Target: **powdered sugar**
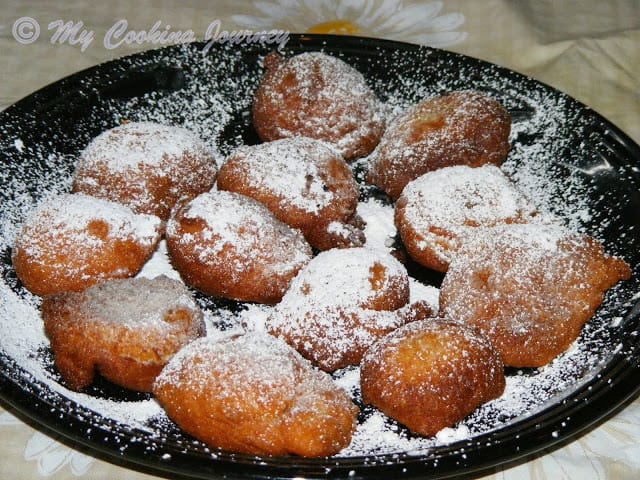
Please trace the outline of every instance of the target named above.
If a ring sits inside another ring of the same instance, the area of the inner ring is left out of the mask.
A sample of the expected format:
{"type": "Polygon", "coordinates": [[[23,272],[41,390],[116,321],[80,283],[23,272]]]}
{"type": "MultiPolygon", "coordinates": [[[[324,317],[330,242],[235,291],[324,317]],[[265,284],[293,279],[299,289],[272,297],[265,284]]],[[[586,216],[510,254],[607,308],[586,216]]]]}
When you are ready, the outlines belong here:
{"type": "Polygon", "coordinates": [[[163,275],[173,279],[180,280],[180,275],[173,267],[170,262],[167,251],[166,242],[163,238],[158,244],[156,249],[149,260],[145,264],[137,276],[151,279],[161,275],[163,275]]]}
{"type": "MultiPolygon", "coordinates": [[[[144,246],[151,246],[156,244],[159,238],[160,219],[151,215],[135,214],[128,208],[116,203],[81,194],[62,194],[41,203],[25,224],[32,227],[24,231],[24,243],[29,244],[38,244],[39,239],[43,232],[65,232],[69,237],[68,241],[70,245],[76,245],[80,247],[100,246],[104,240],[95,235],[90,234],[89,224],[98,220],[106,223],[108,227],[108,237],[134,241],[144,246]],[[31,239],[32,233],[38,236],[31,239]]],[[[40,251],[36,250],[29,253],[37,257],[40,251]]]]}
{"type": "Polygon", "coordinates": [[[319,254],[304,267],[293,280],[288,291],[266,321],[268,331],[285,339],[324,370],[331,371],[346,365],[358,363],[363,352],[384,334],[402,325],[405,321],[396,310],[406,305],[409,299],[409,289],[408,276],[403,266],[389,254],[365,248],[330,249],[319,254]]]}
{"type": "Polygon", "coordinates": [[[231,336],[215,341],[206,338],[191,343],[173,358],[157,378],[154,392],[169,414],[198,437],[217,438],[230,449],[251,452],[256,450],[275,455],[294,453],[302,455],[329,455],[338,451],[348,444],[358,410],[345,393],[333,383],[329,375],[315,369],[294,350],[283,342],[265,333],[251,332],[238,336],[231,336]],[[192,416],[206,418],[207,422],[193,423],[192,416]]]}
{"type": "MultiPolygon", "coordinates": [[[[39,300],[20,288],[7,258],[22,221],[44,197],[68,191],[77,154],[100,132],[129,119],[182,125],[200,136],[219,160],[241,144],[257,141],[248,124],[251,95],[261,76],[260,64],[241,51],[225,50],[222,54],[205,56],[186,46],[142,60],[134,58],[126,61],[121,71],[153,71],[158,80],[149,92],[126,96],[108,96],[102,72],[82,78],[83,93],[69,98],[93,99],[95,90],[102,93],[98,105],[84,112],[84,105],[65,105],[64,115],[55,109],[38,124],[28,112],[12,118],[12,111],[4,112],[0,144],[9,162],[0,171],[4,209],[0,214],[0,243],[4,256],[0,294],[0,349],[8,367],[3,373],[28,391],[35,389],[59,411],[60,417],[81,418],[102,436],[129,438],[131,429],[139,429],[130,442],[144,442],[150,451],[165,451],[174,447],[209,454],[209,450],[171,428],[155,400],[126,397],[126,391],[103,397],[99,392],[75,394],[62,386],[53,370],[39,315],[39,300]],[[58,126],[51,131],[30,133],[47,122],[58,126]],[[171,72],[183,69],[188,81],[178,82],[171,72]],[[59,124],[68,115],[67,110],[75,112],[71,126],[59,124]],[[171,438],[167,445],[155,440],[171,438]]],[[[586,109],[526,79],[506,75],[496,68],[458,61],[455,57],[421,51],[394,51],[384,48],[360,61],[359,56],[348,51],[332,52],[369,70],[365,78],[384,101],[391,116],[423,98],[455,89],[476,87],[499,99],[512,113],[511,151],[502,169],[539,210],[553,213],[573,227],[606,239],[607,246],[632,257],[638,245],[632,226],[616,212],[620,190],[595,194],[592,189],[599,179],[585,174],[583,162],[597,161],[602,124],[586,109]]],[[[405,454],[426,456],[440,445],[508,427],[511,423],[562,401],[594,377],[622,341],[618,336],[627,320],[612,328],[612,315],[625,317],[638,298],[635,276],[633,282],[611,291],[598,315],[588,323],[573,348],[542,369],[509,372],[504,396],[481,407],[463,422],[433,438],[417,438],[375,410],[364,407],[352,444],[337,457],[365,457],[364,463],[384,463],[405,454]]],[[[220,326],[238,332],[245,320],[263,321],[273,308],[253,305],[230,306],[200,296],[197,301],[205,306],[209,337],[222,335],[220,326]]],[[[371,196],[369,188],[363,188],[364,197],[357,210],[367,221],[367,246],[387,251],[395,235],[392,206],[371,196]]],[[[335,381],[359,403],[358,368],[350,368],[334,373],[335,381]]],[[[142,275],[156,276],[152,271],[175,274],[159,246],[153,265],[148,263],[142,275]]],[[[436,304],[437,288],[411,281],[411,301],[424,297],[436,304]]],[[[637,173],[618,165],[609,171],[614,178],[637,178],[637,173]]]]}
{"type": "Polygon", "coordinates": [[[482,230],[474,237],[467,240],[454,259],[442,284],[440,305],[443,313],[479,329],[492,341],[508,366],[537,366],[546,364],[569,346],[582,326],[593,314],[607,290],[618,282],[629,278],[630,272],[627,265],[619,259],[605,255],[599,244],[556,225],[526,224],[508,224],[482,230]]]}
{"type": "MultiPolygon", "coordinates": [[[[283,343],[263,333],[249,333],[239,336],[227,336],[215,341],[205,338],[197,340],[176,354],[170,363],[158,378],[158,384],[177,382],[176,376],[187,368],[190,375],[188,380],[194,392],[206,387],[211,378],[212,368],[217,368],[226,372],[228,376],[220,381],[230,384],[229,394],[246,384],[258,386],[257,390],[272,395],[274,388],[290,397],[295,394],[289,389],[296,385],[297,365],[292,362],[293,352],[283,343]],[[208,359],[209,355],[217,361],[213,364],[206,361],[194,362],[186,368],[187,362],[192,362],[194,357],[208,359]],[[251,359],[251,368],[245,368],[247,359],[251,359]]],[[[228,393],[221,389],[219,395],[223,397],[228,393]]]]}
{"type": "Polygon", "coordinates": [[[209,190],[215,181],[217,169],[213,153],[190,131],[182,127],[149,122],[129,122],[101,133],[81,152],[74,177],[73,192],[80,192],[121,203],[140,213],[152,213],[166,220],[175,202],[184,195],[194,195],[209,190]]]}
{"type": "Polygon", "coordinates": [[[305,52],[284,61],[269,71],[270,76],[260,87],[254,105],[254,117],[264,138],[271,139],[301,135],[321,139],[332,143],[346,159],[351,159],[370,152],[382,132],[384,123],[379,102],[360,72],[338,58],[319,52],[305,52]],[[290,108],[285,116],[280,113],[280,108],[290,108]]]}
{"type": "Polygon", "coordinates": [[[444,270],[464,241],[465,236],[474,235],[474,228],[487,227],[508,223],[519,223],[532,221],[536,212],[524,197],[497,167],[490,165],[474,168],[460,165],[440,169],[427,173],[408,183],[404,189],[396,210],[399,229],[407,249],[416,261],[430,267],[444,270]]]}
{"type": "Polygon", "coordinates": [[[215,264],[220,253],[226,248],[232,248],[238,258],[247,259],[258,258],[265,255],[265,251],[268,247],[272,262],[264,262],[264,268],[279,273],[295,271],[309,260],[310,250],[299,231],[292,229],[275,218],[265,206],[250,198],[230,192],[216,191],[202,194],[189,202],[182,213],[184,220],[197,220],[205,222],[205,226],[196,233],[180,233],[179,220],[173,217],[167,222],[167,235],[172,236],[177,243],[192,246],[196,257],[204,264],[215,264]]]}
{"type": "Polygon", "coordinates": [[[414,303],[422,301],[426,302],[431,308],[435,317],[437,315],[439,307],[439,289],[432,285],[426,285],[411,277],[409,277],[410,293],[410,298],[409,303],[414,303]]]}
{"type": "Polygon", "coordinates": [[[142,278],[118,280],[102,283],[91,287],[81,293],[72,294],[71,302],[77,310],[76,315],[83,320],[119,324],[126,326],[139,331],[141,335],[145,335],[145,330],[153,328],[159,329],[163,328],[168,332],[175,327],[165,318],[172,310],[183,309],[189,312],[194,326],[202,321],[202,316],[199,308],[182,282],[161,275],[153,279],[142,278]]]}
{"type": "Polygon", "coordinates": [[[390,122],[388,127],[373,154],[369,168],[370,181],[381,188],[394,199],[398,198],[407,183],[425,173],[450,165],[461,165],[478,166],[489,163],[499,165],[506,157],[509,147],[510,118],[504,107],[494,99],[477,91],[459,90],[450,94],[426,98],[412,106],[390,122]]]}
{"type": "Polygon", "coordinates": [[[102,165],[110,171],[125,172],[129,169],[136,170],[142,165],[149,165],[158,167],[172,164],[165,159],[170,158],[178,159],[185,155],[207,155],[206,149],[200,139],[185,128],[159,124],[151,122],[129,122],[104,132],[95,138],[84,150],[81,154],[81,163],[102,165]]]}
{"type": "Polygon", "coordinates": [[[298,137],[280,140],[249,147],[241,147],[230,156],[239,163],[248,188],[264,190],[280,200],[285,206],[289,205],[308,213],[317,214],[330,205],[341,192],[334,192],[327,187],[324,178],[330,178],[329,171],[331,159],[341,159],[340,155],[330,146],[322,142],[298,137]]]}
{"type": "MultiPolygon", "coordinates": [[[[24,380],[34,385],[38,396],[44,399],[60,397],[76,403],[81,409],[73,412],[75,418],[84,416],[90,430],[94,425],[97,430],[107,428],[105,421],[118,422],[131,428],[151,433],[155,430],[149,426],[149,420],[155,416],[163,414],[160,406],[152,399],[137,401],[119,401],[90,394],[71,391],[62,384],[57,375],[50,374],[50,359],[39,352],[48,346],[48,340],[45,336],[39,311],[39,301],[34,298],[19,296],[6,287],[0,291],[0,315],[3,320],[0,324],[0,333],[2,340],[2,354],[17,362],[17,366],[23,370],[24,380]]],[[[66,414],[60,405],[60,415],[66,414]]]]}
{"type": "Polygon", "coordinates": [[[472,168],[465,166],[446,167],[426,174],[411,182],[405,188],[402,195],[407,201],[405,212],[406,221],[418,230],[426,233],[431,225],[455,234],[464,227],[489,226],[506,221],[515,221],[525,212],[530,214],[532,209],[526,205],[525,200],[496,166],[488,165],[477,168],[472,168]]]}
{"type": "Polygon", "coordinates": [[[381,296],[394,294],[396,290],[401,290],[409,285],[406,271],[402,265],[389,254],[379,253],[366,248],[352,248],[348,249],[334,249],[318,254],[293,281],[283,302],[292,311],[303,311],[309,308],[309,302],[319,307],[340,307],[367,306],[381,296]],[[380,275],[372,272],[377,266],[381,271],[380,275]]]}
{"type": "Polygon", "coordinates": [[[378,199],[372,198],[368,198],[364,201],[359,202],[357,209],[357,213],[362,218],[366,225],[364,230],[367,248],[378,249],[388,252],[393,244],[397,231],[394,221],[394,213],[393,205],[384,203],[378,199]]]}
{"type": "Polygon", "coordinates": [[[403,428],[392,422],[390,422],[388,417],[378,411],[373,411],[360,424],[352,439],[350,446],[341,453],[346,456],[361,456],[381,454],[388,452],[405,452],[410,455],[423,455],[428,453],[430,449],[436,445],[436,442],[431,439],[420,438],[416,437],[410,437],[403,428]]]}

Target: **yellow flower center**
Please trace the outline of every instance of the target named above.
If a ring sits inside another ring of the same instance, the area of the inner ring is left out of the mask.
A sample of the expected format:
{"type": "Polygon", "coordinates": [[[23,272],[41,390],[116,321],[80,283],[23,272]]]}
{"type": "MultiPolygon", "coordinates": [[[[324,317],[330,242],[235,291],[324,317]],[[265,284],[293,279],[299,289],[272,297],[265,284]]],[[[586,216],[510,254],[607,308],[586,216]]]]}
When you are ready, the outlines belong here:
{"type": "Polygon", "coordinates": [[[336,21],[331,21],[320,23],[309,28],[307,33],[324,34],[353,35],[361,33],[360,28],[349,21],[343,20],[334,20],[336,21]]]}

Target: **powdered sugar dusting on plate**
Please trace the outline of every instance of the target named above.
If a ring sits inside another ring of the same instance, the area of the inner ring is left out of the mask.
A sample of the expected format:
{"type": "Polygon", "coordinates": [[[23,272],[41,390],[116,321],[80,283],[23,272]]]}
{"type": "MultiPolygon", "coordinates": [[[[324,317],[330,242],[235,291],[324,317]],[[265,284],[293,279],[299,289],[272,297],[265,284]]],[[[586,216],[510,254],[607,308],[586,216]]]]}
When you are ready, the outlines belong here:
{"type": "MultiPolygon", "coordinates": [[[[202,55],[199,50],[183,46],[154,54],[152,61],[133,57],[125,62],[126,72],[155,71],[159,79],[148,92],[125,96],[109,95],[99,74],[82,78],[80,84],[87,95],[73,97],[98,99],[87,113],[82,103],[71,105],[78,113],[72,124],[34,138],[30,133],[35,122],[30,113],[12,119],[10,109],[4,112],[0,148],[10,156],[11,164],[1,169],[3,210],[0,214],[0,245],[3,255],[0,289],[0,352],[16,370],[8,373],[19,385],[34,385],[41,398],[62,410],[59,415],[82,416],[91,427],[106,432],[124,428],[144,432],[136,440],[147,442],[150,449],[164,449],[156,439],[180,436],[167,420],[160,406],[150,397],[135,398],[71,392],[62,385],[53,367],[39,312],[40,300],[22,289],[10,265],[10,251],[21,224],[43,198],[69,191],[74,166],[80,151],[102,131],[127,121],[150,121],[186,127],[203,140],[219,162],[236,147],[255,138],[249,128],[251,96],[261,77],[261,65],[240,49],[223,51],[219,54],[202,55]],[[65,128],[74,132],[75,136],[64,135],[65,128]]],[[[583,119],[586,110],[573,105],[563,96],[505,74],[493,67],[461,64],[452,58],[423,55],[421,63],[402,51],[381,50],[361,64],[373,70],[364,77],[383,100],[389,119],[422,98],[453,90],[476,88],[500,100],[512,114],[511,150],[502,170],[540,211],[554,213],[572,228],[600,236],[606,224],[592,221],[597,217],[589,176],[583,170],[598,159],[591,151],[599,140],[586,131],[593,119],[583,119]]],[[[365,457],[376,463],[376,455],[395,454],[426,455],[435,447],[496,430],[562,399],[594,376],[618,345],[611,317],[619,318],[621,305],[630,305],[639,298],[620,286],[607,297],[599,315],[588,323],[574,346],[544,368],[509,372],[505,395],[481,407],[464,421],[432,438],[416,437],[372,408],[363,406],[361,420],[351,445],[338,456],[365,457]]],[[[199,296],[197,301],[204,306],[209,336],[224,336],[226,331],[241,332],[248,319],[257,325],[269,315],[271,307],[251,305],[230,305],[199,296]]],[[[393,222],[393,207],[379,198],[366,186],[357,211],[366,221],[367,247],[388,251],[396,234],[393,222]]],[[[140,275],[152,277],[161,273],[180,278],[167,260],[163,242],[140,275]]],[[[360,404],[357,366],[333,373],[334,380],[360,404]]],[[[437,288],[411,280],[411,300],[424,299],[437,304],[437,288]]],[[[186,440],[182,447],[207,452],[198,442],[186,440]]],[[[53,113],[51,119],[67,118],[53,113]]],[[[356,162],[354,169],[368,160],[356,162]]]]}
{"type": "Polygon", "coordinates": [[[180,281],[180,275],[173,267],[168,256],[166,242],[163,238],[158,244],[157,248],[138,274],[135,276],[140,277],[149,278],[151,279],[163,275],[180,281]]]}
{"type": "Polygon", "coordinates": [[[392,205],[381,201],[375,198],[369,198],[358,203],[357,212],[366,224],[364,231],[367,248],[378,249],[388,252],[393,244],[397,231],[394,221],[394,209],[392,205]]]}

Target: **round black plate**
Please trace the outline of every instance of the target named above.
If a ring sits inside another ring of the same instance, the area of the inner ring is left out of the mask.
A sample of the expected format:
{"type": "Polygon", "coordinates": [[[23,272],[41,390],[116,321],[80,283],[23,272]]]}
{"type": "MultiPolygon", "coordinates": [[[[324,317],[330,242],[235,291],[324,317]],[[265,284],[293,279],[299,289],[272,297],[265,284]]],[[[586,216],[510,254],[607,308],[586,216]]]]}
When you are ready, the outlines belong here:
{"type": "MultiPolygon", "coordinates": [[[[294,35],[285,48],[287,54],[319,49],[343,59],[361,71],[392,113],[422,98],[451,90],[472,88],[492,94],[508,108],[513,118],[512,150],[503,169],[539,207],[563,217],[571,227],[596,235],[610,252],[623,256],[633,269],[633,278],[610,291],[595,317],[585,327],[575,347],[547,369],[507,372],[512,385],[531,385],[525,411],[505,410],[506,403],[494,403],[464,420],[470,434],[464,441],[438,442],[418,452],[385,450],[317,459],[237,455],[210,449],[182,433],[161,415],[142,427],[98,412],[84,398],[136,404],[154,401],[147,396],[131,393],[99,380],[85,396],[73,395],[55,383],[57,376],[46,341],[39,344],[21,331],[22,317],[37,314],[38,300],[22,289],[11,266],[11,241],[28,211],[42,196],[67,190],[77,154],[96,134],[125,120],[152,120],[188,126],[209,142],[221,158],[238,144],[258,142],[248,114],[253,91],[262,73],[261,60],[270,48],[257,45],[216,46],[204,53],[202,44],[176,46],[135,55],[92,68],[48,86],[0,113],[0,160],[2,164],[2,255],[0,293],[0,398],[39,424],[116,461],[162,474],[198,478],[438,478],[468,474],[523,457],[566,440],[597,422],[631,397],[640,387],[638,324],[640,317],[639,275],[640,255],[640,148],[613,125],[593,111],[552,88],[508,70],[461,55],[413,45],[362,38],[294,35]]],[[[202,303],[212,310],[229,307],[200,297],[202,303]]],[[[371,408],[362,408],[361,422],[373,415],[371,408]]],[[[438,282],[437,278],[414,269],[426,281],[438,282]]],[[[36,325],[33,337],[44,336],[36,325]]],[[[376,194],[363,187],[363,196],[376,194]]],[[[409,441],[412,436],[395,427],[409,441]]]]}

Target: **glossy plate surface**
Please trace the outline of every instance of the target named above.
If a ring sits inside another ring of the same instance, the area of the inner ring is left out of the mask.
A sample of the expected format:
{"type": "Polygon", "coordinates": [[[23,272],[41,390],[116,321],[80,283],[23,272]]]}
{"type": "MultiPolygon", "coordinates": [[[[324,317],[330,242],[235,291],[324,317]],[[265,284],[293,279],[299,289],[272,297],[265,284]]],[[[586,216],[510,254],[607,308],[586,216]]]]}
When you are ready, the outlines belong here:
{"type": "MultiPolygon", "coordinates": [[[[11,266],[11,244],[21,222],[41,197],[68,190],[77,155],[95,135],[126,120],[151,120],[188,126],[206,140],[222,159],[237,145],[257,142],[249,114],[252,93],[262,75],[261,59],[270,48],[253,45],[217,46],[204,53],[201,44],[171,47],[123,58],[76,74],[36,92],[0,114],[1,215],[2,279],[0,285],[0,397],[39,424],[126,466],[192,478],[441,478],[472,473],[531,454],[569,439],[609,414],[634,395],[640,386],[639,324],[640,314],[640,148],[612,124],[580,103],[543,84],[491,64],[443,51],[401,43],[351,37],[293,36],[284,51],[288,54],[317,49],[339,56],[362,72],[392,114],[424,97],[459,89],[476,89],[494,96],[508,108],[513,118],[512,149],[503,169],[540,208],[559,215],[572,227],[600,238],[609,252],[623,256],[632,267],[633,277],[610,291],[595,317],[587,324],[575,346],[544,370],[509,371],[506,397],[481,408],[453,430],[449,438],[419,439],[388,421],[376,430],[365,430],[381,418],[369,407],[362,408],[360,443],[345,453],[328,459],[260,458],[210,449],[180,432],[156,407],[150,396],[128,392],[100,380],[84,394],[73,393],[61,386],[38,317],[39,300],[22,289],[11,266]],[[361,438],[383,432],[395,440],[367,443],[361,438]]],[[[198,297],[224,329],[244,306],[198,297]]],[[[438,286],[439,277],[410,265],[410,272],[421,280],[438,286]]],[[[362,201],[376,202],[380,194],[363,185],[362,201]]],[[[342,383],[355,372],[350,369],[335,376],[342,383]]],[[[356,387],[351,393],[359,401],[356,387]]]]}

